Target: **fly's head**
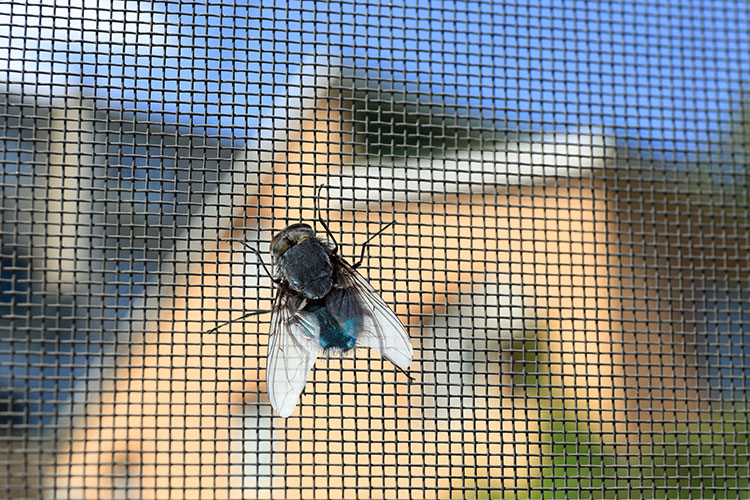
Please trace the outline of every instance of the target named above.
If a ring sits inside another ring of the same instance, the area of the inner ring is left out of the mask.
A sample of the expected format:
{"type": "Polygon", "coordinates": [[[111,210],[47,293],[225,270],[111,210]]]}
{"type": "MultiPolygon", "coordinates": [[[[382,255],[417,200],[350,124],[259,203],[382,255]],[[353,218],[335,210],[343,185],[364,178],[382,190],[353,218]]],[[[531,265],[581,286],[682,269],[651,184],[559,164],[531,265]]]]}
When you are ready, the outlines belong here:
{"type": "Polygon", "coordinates": [[[277,262],[289,249],[303,241],[315,238],[315,234],[312,228],[308,224],[302,223],[298,223],[289,226],[277,234],[273,239],[271,243],[271,251],[274,262],[277,262]]]}

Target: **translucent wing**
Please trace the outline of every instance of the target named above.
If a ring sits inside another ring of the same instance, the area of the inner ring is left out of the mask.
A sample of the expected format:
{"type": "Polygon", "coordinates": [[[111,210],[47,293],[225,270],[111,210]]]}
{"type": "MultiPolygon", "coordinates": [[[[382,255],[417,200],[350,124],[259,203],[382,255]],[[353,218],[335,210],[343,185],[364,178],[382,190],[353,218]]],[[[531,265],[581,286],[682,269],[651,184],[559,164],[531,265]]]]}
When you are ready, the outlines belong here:
{"type": "Polygon", "coordinates": [[[326,304],[329,311],[342,324],[353,318],[361,322],[357,345],[370,347],[382,356],[401,368],[406,368],[411,364],[413,357],[413,348],[409,337],[404,327],[395,314],[362,276],[346,263],[339,259],[338,264],[339,273],[335,287],[326,298],[326,304]]]}
{"type": "Polygon", "coordinates": [[[306,301],[300,297],[291,295],[282,290],[279,294],[272,316],[267,369],[267,384],[270,401],[277,414],[286,418],[293,412],[300,394],[304,389],[307,378],[321,350],[319,341],[320,327],[315,316],[302,310],[306,301]]]}

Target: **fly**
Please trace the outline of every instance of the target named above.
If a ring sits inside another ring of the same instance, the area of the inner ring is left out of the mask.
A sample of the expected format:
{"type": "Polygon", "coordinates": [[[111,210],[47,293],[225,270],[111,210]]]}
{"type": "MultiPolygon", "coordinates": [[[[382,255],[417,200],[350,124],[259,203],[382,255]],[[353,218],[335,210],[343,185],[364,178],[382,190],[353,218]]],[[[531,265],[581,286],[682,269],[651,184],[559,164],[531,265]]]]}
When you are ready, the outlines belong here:
{"type": "MultiPolygon", "coordinates": [[[[365,243],[359,261],[352,266],[338,254],[338,245],[323,218],[318,218],[331,242],[318,238],[310,224],[300,223],[291,225],[277,234],[271,242],[272,263],[275,274],[269,272],[259,252],[245,243],[248,248],[259,256],[261,263],[277,286],[278,290],[272,313],[267,368],[267,384],[270,402],[278,415],[286,417],[292,413],[303,390],[310,372],[318,357],[325,354],[344,353],[358,347],[370,347],[403,371],[412,363],[413,348],[409,337],[402,323],[371,286],[357,271],[364,258],[367,244],[392,224],[385,226],[365,243]]],[[[265,312],[253,311],[236,320],[265,312]]],[[[215,330],[229,323],[224,323],[211,330],[215,330]]]]}

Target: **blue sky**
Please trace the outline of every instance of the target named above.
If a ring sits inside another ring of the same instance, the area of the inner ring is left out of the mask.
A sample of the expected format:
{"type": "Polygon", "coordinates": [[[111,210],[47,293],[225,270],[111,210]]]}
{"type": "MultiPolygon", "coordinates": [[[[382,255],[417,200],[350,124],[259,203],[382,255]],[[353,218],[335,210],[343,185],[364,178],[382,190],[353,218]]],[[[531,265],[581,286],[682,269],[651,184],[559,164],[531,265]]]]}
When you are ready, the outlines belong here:
{"type": "Polygon", "coordinates": [[[68,7],[52,7],[54,0],[27,0],[0,7],[0,39],[9,38],[11,51],[0,51],[0,80],[83,85],[86,93],[96,95],[114,106],[150,112],[151,116],[242,140],[256,136],[258,125],[305,61],[320,53],[338,57],[342,65],[427,95],[465,114],[481,116],[501,129],[516,131],[545,130],[570,131],[591,126],[675,161],[722,141],[750,77],[750,6],[746,1],[638,2],[566,1],[486,3],[470,2],[272,2],[211,1],[204,3],[71,0],[68,7]]]}

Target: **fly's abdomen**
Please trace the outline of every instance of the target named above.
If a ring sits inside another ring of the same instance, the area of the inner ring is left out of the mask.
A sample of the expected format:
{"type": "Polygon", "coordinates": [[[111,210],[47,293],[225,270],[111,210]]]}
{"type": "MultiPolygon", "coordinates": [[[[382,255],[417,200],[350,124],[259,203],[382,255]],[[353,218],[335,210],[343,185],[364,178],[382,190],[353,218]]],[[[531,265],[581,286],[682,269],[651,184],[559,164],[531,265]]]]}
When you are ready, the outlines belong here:
{"type": "Polygon", "coordinates": [[[304,311],[315,314],[320,326],[320,344],[323,349],[337,349],[343,351],[347,351],[353,348],[356,342],[359,329],[359,324],[357,318],[353,317],[344,321],[343,324],[336,320],[329,312],[322,301],[311,301],[305,306],[304,311]]]}

